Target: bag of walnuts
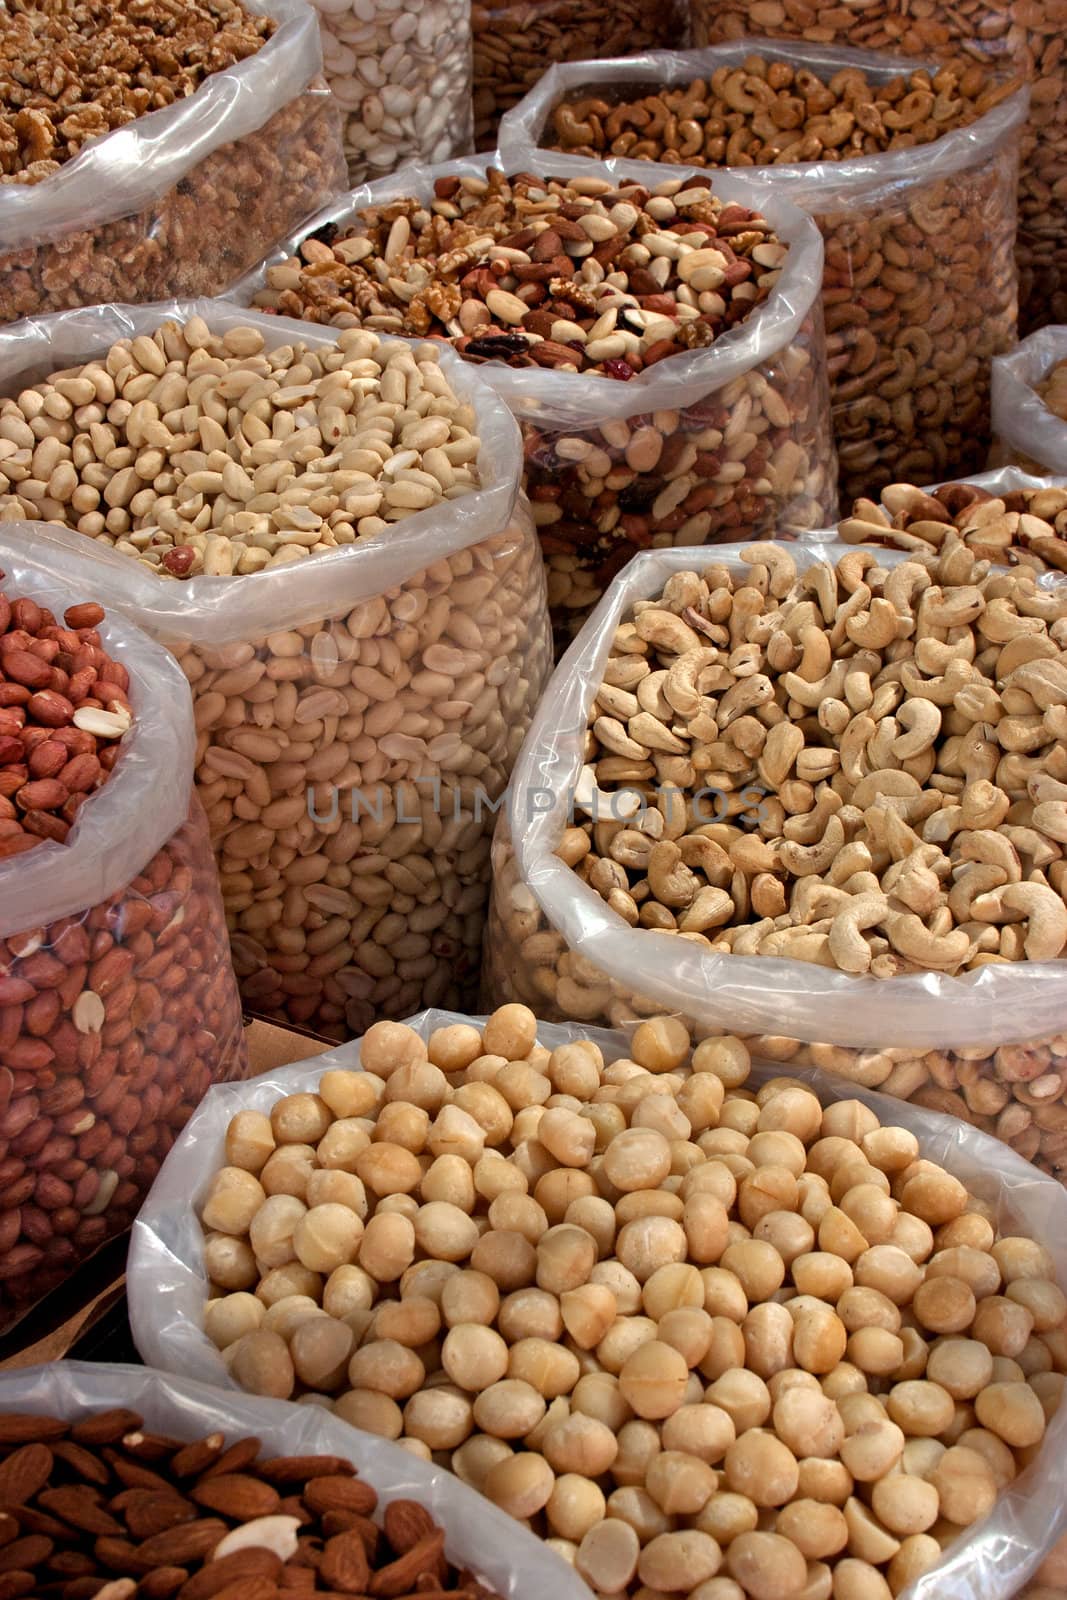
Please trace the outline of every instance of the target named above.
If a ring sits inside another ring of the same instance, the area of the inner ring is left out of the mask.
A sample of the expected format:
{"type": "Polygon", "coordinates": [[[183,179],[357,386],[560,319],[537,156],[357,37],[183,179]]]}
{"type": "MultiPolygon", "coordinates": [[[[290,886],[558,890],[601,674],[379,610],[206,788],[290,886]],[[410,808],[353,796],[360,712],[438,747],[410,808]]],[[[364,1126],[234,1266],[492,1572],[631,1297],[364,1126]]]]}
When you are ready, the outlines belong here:
{"type": "Polygon", "coordinates": [[[548,570],[549,601],[558,644],[565,647],[616,572],[641,548],[795,533],[823,525],[822,508],[837,500],[819,299],[822,247],[818,231],[791,203],[733,174],[689,174],[686,187],[635,163],[583,163],[581,175],[552,178],[558,158],[546,155],[544,165],[507,175],[494,162],[467,160],[427,169],[413,167],[355,193],[320,215],[233,291],[233,298],[315,322],[450,339],[513,412],[524,431],[525,479],[548,570]]]}
{"type": "Polygon", "coordinates": [[[1035,333],[993,362],[993,445],[990,460],[991,467],[1011,465],[1039,475],[1067,476],[1067,326],[1048,326],[1035,333]]]}
{"type": "Polygon", "coordinates": [[[337,1037],[443,997],[457,1002],[477,984],[493,817],[551,663],[543,570],[528,506],[518,487],[521,455],[515,422],[471,369],[441,344],[420,345],[249,313],[222,302],[172,302],[145,308],[101,307],[0,330],[0,486],[0,518],[41,518],[18,533],[39,558],[84,581],[177,654],[195,696],[197,787],[210,821],[242,996],[249,1009],[337,1037]]]}
{"type": "Polygon", "coordinates": [[[953,535],[930,556],[802,544],[741,546],[696,563],[683,551],[642,557],[620,576],[546,692],[515,770],[497,838],[485,982],[492,1003],[515,997],[555,1018],[623,1024],[666,1009],[682,1016],[698,1035],[741,1033],[759,1058],[815,1066],[972,1122],[1055,1174],[1067,1174],[1067,672],[1063,641],[1067,589],[1055,574],[988,569],[953,535]]]}
{"type": "Polygon", "coordinates": [[[1032,87],[1032,102],[1022,144],[1018,199],[1019,221],[1017,252],[1020,280],[1020,315],[1024,332],[1067,317],[1067,238],[1061,201],[1067,151],[1067,75],[1063,63],[1062,29],[1067,18],[1059,0],[1034,5],[1030,0],[980,0],[960,7],[933,0],[914,10],[907,0],[870,0],[859,8],[844,2],[827,4],[814,0],[692,0],[693,43],[699,46],[742,40],[754,33],[820,47],[836,43],[959,65],[1005,65],[1025,75],[1032,87]]]}
{"type": "Polygon", "coordinates": [[[345,187],[339,110],[322,78],[322,53],[315,13],[300,0],[185,0],[157,8],[151,0],[132,13],[126,7],[57,5],[24,0],[4,13],[5,53],[0,75],[0,322],[94,303],[151,301],[168,295],[218,294],[308,215],[345,187]]]}
{"type": "Polygon", "coordinates": [[[222,908],[205,818],[191,791],[195,735],[189,689],[171,656],[115,612],[90,577],[55,579],[11,529],[0,536],[0,813],[0,1333],[6,1331],[110,1238],[128,1228],[181,1127],[210,1084],[246,1075],[248,1066],[222,908]]]}
{"type": "Polygon", "coordinates": [[[568,154],[563,170],[583,170],[589,157],[730,168],[762,182],[813,216],[824,238],[823,303],[831,388],[831,411],[843,493],[856,496],[903,477],[920,483],[985,466],[990,434],[990,361],[1016,341],[1017,293],[1014,257],[1018,149],[1029,96],[1019,79],[973,67],[966,74],[918,66],[900,55],[753,40],[707,49],[553,67],[502,125],[500,149],[507,165],[544,164],[546,147],[568,154]]]}

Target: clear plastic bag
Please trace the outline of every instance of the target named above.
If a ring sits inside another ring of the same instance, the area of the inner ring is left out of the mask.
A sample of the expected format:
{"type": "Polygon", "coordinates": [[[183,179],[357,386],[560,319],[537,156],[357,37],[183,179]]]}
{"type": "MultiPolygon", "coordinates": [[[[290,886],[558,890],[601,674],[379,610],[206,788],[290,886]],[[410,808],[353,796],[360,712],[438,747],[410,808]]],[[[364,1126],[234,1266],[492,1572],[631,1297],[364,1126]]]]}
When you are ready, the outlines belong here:
{"type": "Polygon", "coordinates": [[[0,184],[0,323],[39,313],[111,301],[144,302],[174,294],[218,294],[306,216],[343,189],[345,177],[338,110],[322,77],[322,55],[314,12],[300,0],[249,0],[251,10],[277,19],[279,29],[254,55],[209,77],[195,93],[90,142],[56,173],[35,185],[0,184]]]}
{"type": "MultiPolygon", "coordinates": [[[[307,1062],[296,1064],[238,1087],[222,1087],[209,1096],[165,1166],[134,1229],[127,1272],[131,1324],[139,1353],[153,1366],[233,1391],[233,1381],[201,1325],[208,1284],[203,1261],[203,1232],[196,1212],[216,1169],[225,1162],[224,1137],[229,1120],[240,1110],[269,1110],[279,1096],[315,1091],[325,1070],[359,1068],[358,1041],[307,1062]]],[[[993,1512],[953,1546],[946,1560],[907,1591],[911,1600],[1007,1600],[1038,1565],[1067,1523],[1062,1493],[1062,1458],[1067,1450],[1067,1409],[1062,1409],[1051,1424],[1038,1459],[998,1500],[993,1512]]],[[[944,1165],[976,1195],[996,1208],[998,1226],[1040,1239],[1053,1252],[1060,1281],[1067,1281],[1067,1194],[1008,1150],[952,1118],[906,1106],[817,1071],[800,1071],[823,1102],[857,1097],[887,1123],[907,1127],[918,1137],[922,1157],[944,1165]]],[[[626,1036],[583,1027],[548,1025],[538,1026],[538,1041],[550,1049],[577,1038],[595,1038],[609,1061],[627,1055],[626,1036]]],[[[425,1040],[435,1028],[477,1019],[431,1009],[408,1022],[425,1040]]],[[[755,1065],[749,1081],[751,1087],[781,1074],[781,1067],[755,1065]]]]}
{"type": "MultiPolygon", "coordinates": [[[[932,145],[845,160],[732,168],[750,181],[763,182],[813,216],[824,238],[823,305],[829,366],[832,421],[844,495],[857,496],[902,478],[920,482],[984,466],[990,437],[990,361],[1012,346],[1016,337],[1015,198],[1019,141],[1027,110],[1027,90],[1019,90],[971,125],[946,134],[932,145]]],[[[600,95],[607,101],[653,93],[663,85],[687,84],[724,68],[740,68],[753,53],[829,79],[841,70],[860,70],[875,82],[888,82],[916,64],[882,53],[747,39],[708,50],[652,53],[632,59],[553,67],[504,122],[500,136],[502,159],[510,166],[525,166],[552,136],[552,110],[564,99],[600,95]]],[[[556,156],[565,171],[585,170],[586,156],[556,156]]]]}
{"type": "MultiPolygon", "coordinates": [[[[522,424],[525,479],[546,560],[549,602],[559,641],[568,642],[614,575],[638,548],[753,538],[812,529],[832,520],[836,503],[836,466],[831,438],[818,284],[822,249],[818,230],[793,205],[731,173],[716,178],[715,194],[762,211],[791,250],[770,298],[712,345],[656,364],[627,381],[486,362],[477,370],[522,424]],[[655,466],[632,465],[626,454],[640,429],[642,451],[653,443],[655,466]],[[690,489],[679,498],[676,488],[684,477],[690,489]],[[690,443],[698,453],[689,468],[690,443]]],[[[353,193],[315,218],[232,290],[234,300],[267,304],[266,271],[289,257],[310,234],[330,224],[348,224],[360,210],[405,197],[429,198],[439,176],[482,176],[491,163],[479,158],[428,168],[413,167],[353,193]]],[[[581,164],[585,177],[648,180],[647,164],[616,162],[581,164]]],[[[546,153],[522,158],[522,169],[564,173],[564,158],[546,153]]]]}
{"type": "Polygon", "coordinates": [[[688,30],[688,8],[678,0],[505,0],[472,5],[474,45],[474,104],[476,149],[488,152],[496,146],[499,119],[537,83],[547,62],[576,61],[589,62],[617,55],[635,54],[653,47],[684,44],[688,30]]]}
{"type": "MultiPolygon", "coordinates": [[[[1005,1140],[1036,1164],[1067,1177],[1067,961],[988,965],[957,978],[930,972],[878,981],[795,960],[713,953],[700,943],[630,925],[553,853],[568,820],[583,762],[587,707],[599,683],[617,623],[635,600],[660,594],[669,574],[702,565],[689,551],[640,556],[617,579],[548,686],[520,755],[494,843],[492,900],[486,949],[485,1004],[520,1000],[550,1019],[627,1025],[637,1017],[669,1012],[680,1015],[698,1037],[728,1032],[746,1037],[754,1054],[789,1066],[816,1065],[858,1083],[956,1115],[1005,1140]]],[[[800,571],[820,560],[837,561],[848,547],[805,542],[790,547],[800,571]]],[[[719,548],[713,558],[740,570],[737,549],[719,548]]],[[[887,565],[906,559],[887,552],[887,565]]]]}
{"type": "Polygon", "coordinates": [[[1055,414],[1035,390],[1055,366],[1067,358],[1067,326],[1049,326],[1035,333],[993,362],[992,397],[993,444],[990,459],[991,467],[1011,465],[1036,474],[1067,475],[1067,421],[1055,414]]]}
{"type": "MultiPolygon", "coordinates": [[[[249,1009],[336,1037],[362,1032],[376,1016],[404,1017],[423,1003],[465,1001],[477,985],[494,816],[551,662],[543,571],[528,507],[518,488],[519,442],[515,424],[468,364],[444,349],[441,362],[452,384],[478,413],[482,489],[407,517],[381,539],[346,546],[300,563],[236,578],[205,576],[176,582],[74,531],[47,524],[6,524],[37,553],[173,649],[194,689],[197,788],[211,827],[242,995],[249,1009]]],[[[294,338],[314,347],[334,342],[330,331],[213,302],[173,302],[146,308],[102,307],[0,329],[0,389],[14,393],[46,372],[87,360],[123,337],[154,329],[167,317],[202,316],[213,330],[252,324],[280,344],[294,338]]]]}
{"type": "Polygon", "coordinates": [[[136,1366],[60,1361],[0,1375],[0,1413],[36,1413],[78,1420],[104,1409],[135,1409],[150,1430],[168,1437],[192,1441],[219,1430],[229,1443],[251,1436],[261,1440],[263,1455],[334,1454],[348,1459],[378,1494],[381,1507],[398,1498],[418,1500],[446,1530],[446,1552],[452,1561],[472,1568],[505,1600],[521,1600],[550,1593],[562,1600],[589,1600],[589,1590],[561,1559],[507,1516],[449,1473],[420,1461],[398,1446],[354,1428],[320,1409],[250,1396],[136,1366]]]}
{"type": "Polygon", "coordinates": [[[400,0],[312,0],[319,14],[326,79],[344,114],[344,144],[350,184],[358,184],[391,172],[410,160],[441,161],[469,153],[473,147],[473,117],[471,83],[471,10],[468,0],[426,0],[415,10],[405,8],[400,0]]]}
{"type": "MultiPolygon", "coordinates": [[[[7,1330],[109,1238],[129,1227],[176,1134],[211,1083],[245,1075],[248,1065],[218,886],[203,813],[190,796],[194,735],[191,702],[181,671],[163,649],[110,612],[100,630],[108,652],[128,670],[135,718],[109,782],[80,811],[65,845],[50,839],[0,865],[0,1333],[7,1330]]],[[[75,575],[60,582],[6,530],[0,530],[0,564],[12,594],[32,597],[57,613],[100,593],[75,575]]]]}
{"type": "Polygon", "coordinates": [[[978,0],[960,7],[933,0],[914,8],[908,0],[868,0],[860,7],[842,0],[827,5],[819,0],[692,0],[693,43],[704,45],[736,40],[753,33],[804,41],[813,45],[841,44],[917,57],[995,65],[1008,63],[1032,82],[1032,104],[1021,148],[1017,256],[1021,323],[1025,332],[1051,321],[1067,321],[1067,229],[1064,224],[1062,194],[1067,168],[1067,72],[1063,59],[1063,16],[1057,3],[1036,4],[1031,0],[978,0]]]}

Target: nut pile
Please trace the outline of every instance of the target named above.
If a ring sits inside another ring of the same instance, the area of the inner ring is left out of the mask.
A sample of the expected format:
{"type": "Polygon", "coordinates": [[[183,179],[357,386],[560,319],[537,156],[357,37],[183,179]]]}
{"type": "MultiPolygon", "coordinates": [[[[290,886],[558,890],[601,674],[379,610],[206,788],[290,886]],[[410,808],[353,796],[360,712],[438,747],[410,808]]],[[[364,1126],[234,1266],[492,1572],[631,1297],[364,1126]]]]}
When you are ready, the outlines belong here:
{"type": "Polygon", "coordinates": [[[320,20],[325,71],[332,91],[345,113],[344,144],[351,186],[383,176],[409,161],[439,162],[470,152],[472,134],[470,42],[470,7],[462,0],[436,0],[407,11],[400,0],[315,0],[320,20]]]}
{"type": "MultiPolygon", "coordinates": [[[[1052,415],[1062,421],[1067,422],[1067,360],[1062,360],[1053,366],[1044,380],[1033,386],[1033,391],[1052,415]]],[[[1029,455],[1015,443],[998,436],[995,447],[995,452],[990,459],[990,465],[1014,464],[1038,476],[1047,476],[1056,469],[1054,461],[1041,461],[1029,455]]]]}
{"type": "MultiPolygon", "coordinates": [[[[1067,942],[1067,749],[1066,590],[1042,590],[1031,571],[988,572],[951,530],[940,548],[886,571],[866,549],[795,578],[788,547],[749,545],[743,579],[720,566],[672,576],[660,600],[640,603],[620,628],[591,712],[587,760],[574,800],[587,813],[562,836],[559,853],[631,926],[669,932],[718,952],[785,957],[882,979],[906,973],[967,971],[988,963],[1057,959],[1067,942]]],[[[1067,1034],[998,1046],[972,1039],[961,1006],[958,1045],[950,1051],[903,1047],[879,1036],[860,1050],[775,1035],[749,1041],[759,1058],[815,1066],[972,1122],[1051,1172],[1067,1173],[1067,1034]]],[[[554,1018],[623,1025],[663,1008],[641,994],[639,964],[628,987],[567,945],[521,877],[506,837],[499,840],[487,950],[490,994],[523,999],[554,1018]]]]}
{"type": "Polygon", "coordinates": [[[52,375],[0,404],[0,520],[34,519],[58,523],[104,541],[170,577],[249,575],[379,535],[412,513],[471,492],[477,485],[478,440],[473,409],[461,403],[440,368],[435,348],[382,343],[374,333],[347,332],[323,350],[296,343],[269,348],[261,330],[247,325],[216,334],[197,316],[114,344],[104,357],[52,375]]]}
{"type": "MultiPolygon", "coordinates": [[[[1015,333],[1013,174],[1004,149],[977,161],[972,150],[960,155],[960,172],[936,181],[924,176],[921,162],[910,179],[888,185],[873,166],[866,180],[841,193],[830,192],[821,208],[815,183],[802,203],[813,208],[826,243],[823,295],[834,420],[844,486],[854,496],[902,476],[920,482],[983,467],[990,440],[990,359],[1013,345],[1015,333]]],[[[571,152],[741,167],[847,160],[930,143],[957,128],[969,126],[1017,90],[1022,80],[993,76],[976,65],[875,81],[853,67],[823,79],[805,65],[753,56],[686,85],[640,94],[647,86],[636,81],[627,99],[626,85],[609,85],[606,98],[584,93],[553,108],[554,146],[571,152]]]]}
{"type": "Polygon", "coordinates": [[[956,483],[928,491],[905,482],[886,486],[878,502],[863,498],[856,501],[849,516],[838,524],[838,536],[847,543],[887,546],[922,553],[941,549],[947,539],[959,538],[977,560],[1028,567],[1037,571],[1067,571],[1067,490],[1051,488],[1013,490],[996,495],[973,483],[956,483]]]}
{"type": "Polygon", "coordinates": [[[0,1559],[5,1596],[57,1596],[61,1600],[165,1600],[169,1597],[274,1600],[311,1593],[412,1597],[417,1593],[466,1600],[497,1600],[472,1572],[458,1570],[444,1553],[446,1533],[420,1503],[407,1499],[392,1500],[377,1518],[378,1494],[345,1457],[325,1455],[262,1457],[259,1438],[239,1438],[227,1445],[222,1432],[185,1442],[148,1431],[135,1411],[101,1411],[75,1423],[36,1414],[0,1414],[0,1559]]]}
{"type": "Polygon", "coordinates": [[[1044,381],[1037,386],[1037,392],[1051,412],[1063,420],[1067,420],[1067,360],[1057,362],[1044,381]]]}
{"type": "Polygon", "coordinates": [[[1033,1457],[1064,1390],[1066,1301],[1044,1247],[1024,1237],[997,1237],[993,1216],[949,1173],[921,1157],[917,1138],[852,1100],[824,1107],[804,1084],[780,1077],[748,1091],[749,1053],[738,1039],[705,1040],[694,1052],[678,1019],[655,1018],[632,1034],[632,1058],[608,1064],[592,1041],[541,1048],[532,1011],[508,1004],[481,1027],[452,1023],[423,1040],[406,1026],[378,1022],[361,1042],[361,1072],[327,1071],[314,1092],[235,1116],[202,1215],[211,1292],[204,1323],[236,1381],[256,1393],[331,1401],[336,1415],[436,1460],[550,1540],[599,1595],[698,1593],[720,1573],[724,1596],[785,1600],[802,1595],[888,1597],[931,1568],[1033,1457]]]}
{"type": "MultiPolygon", "coordinates": [[[[614,189],[603,179],[543,180],[489,170],[486,179],[437,179],[432,205],[410,200],[360,213],[342,228],[304,241],[299,257],[268,270],[268,286],[254,298],[258,307],[318,322],[449,337],[468,359],[626,380],[671,355],[713,343],[718,331],[737,324],[771,292],[787,250],[760,215],[716,198],[706,177],[647,188],[626,181],[614,189]]],[[[821,367],[821,336],[810,326],[791,344],[695,404],[602,422],[592,400],[588,426],[567,429],[525,422],[526,483],[549,570],[549,599],[561,643],[576,630],[611,578],[638,549],[813,528],[834,495],[829,429],[821,367]]]]}
{"type": "Polygon", "coordinates": [[[956,64],[962,71],[976,62],[1007,61],[1031,82],[1032,104],[1022,146],[1019,179],[1019,302],[1025,332],[1049,322],[1067,321],[1067,248],[1060,194],[1067,171],[1067,88],[1063,67],[1062,18],[1057,7],[1038,6],[1023,0],[963,0],[955,6],[927,0],[914,7],[906,0],[872,0],[859,10],[851,4],[804,0],[692,0],[693,42],[700,46],[754,35],[891,52],[956,64]]]}
{"type": "Polygon", "coordinates": [[[12,599],[0,589],[0,860],[24,853],[48,838],[64,843],[81,804],[104,783],[119,754],[121,738],[131,725],[128,672],[104,652],[97,628],[106,613],[93,602],[69,607],[60,626],[52,613],[27,597],[12,599]]]}
{"type": "Polygon", "coordinates": [[[969,126],[1020,87],[1022,79],[997,83],[977,64],[963,71],[946,67],[934,75],[922,70],[879,83],[857,68],[842,70],[823,81],[810,69],[754,55],[739,67],[722,66],[710,76],[681,85],[664,85],[644,95],[605,85],[606,95],[576,94],[552,108],[549,148],[599,158],[616,156],[698,166],[739,166],[834,161],[928,144],[956,128],[969,126]]]}
{"type": "Polygon", "coordinates": [[[605,59],[684,43],[687,27],[687,11],[674,0],[505,0],[472,6],[475,138],[478,151],[495,149],[499,119],[532,89],[549,63],[590,59],[605,59]]]}
{"type": "Polygon", "coordinates": [[[7,0],[0,48],[0,182],[37,183],[53,174],[89,141],[196,92],[206,78],[256,53],[277,28],[271,18],[251,12],[237,0],[147,0],[117,9],[103,0],[7,0]]]}

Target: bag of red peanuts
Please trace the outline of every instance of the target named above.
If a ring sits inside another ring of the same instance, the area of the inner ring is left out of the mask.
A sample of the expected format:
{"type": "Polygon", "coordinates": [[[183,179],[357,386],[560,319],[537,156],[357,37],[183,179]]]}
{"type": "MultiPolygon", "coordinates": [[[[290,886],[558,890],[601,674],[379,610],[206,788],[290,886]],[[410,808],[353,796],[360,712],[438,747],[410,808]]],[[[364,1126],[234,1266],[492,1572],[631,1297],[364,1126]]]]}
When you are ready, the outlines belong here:
{"type": "Polygon", "coordinates": [[[247,1061],[219,891],[203,812],[191,797],[194,732],[189,687],[175,661],[135,627],[108,616],[87,594],[58,583],[8,541],[0,538],[0,898],[0,1333],[4,1332],[105,1242],[128,1227],[177,1133],[211,1083],[245,1075],[247,1061]]]}

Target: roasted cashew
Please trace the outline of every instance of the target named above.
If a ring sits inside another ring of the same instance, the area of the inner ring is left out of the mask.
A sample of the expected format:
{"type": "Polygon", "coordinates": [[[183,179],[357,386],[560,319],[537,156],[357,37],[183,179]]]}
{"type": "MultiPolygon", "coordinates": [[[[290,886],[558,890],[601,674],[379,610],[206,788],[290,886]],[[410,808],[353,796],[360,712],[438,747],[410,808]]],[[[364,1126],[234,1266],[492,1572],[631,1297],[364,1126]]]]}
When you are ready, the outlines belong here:
{"type": "Polygon", "coordinates": [[[721,651],[714,648],[698,648],[677,658],[667,673],[662,691],[665,698],[673,710],[684,717],[692,717],[702,708],[712,709],[711,704],[699,686],[701,675],[707,667],[714,665],[721,660],[721,651]]]}
{"type": "Polygon", "coordinates": [[[960,930],[944,934],[933,934],[916,913],[890,911],[883,921],[891,944],[895,951],[923,967],[935,970],[957,970],[967,958],[971,948],[970,937],[960,930]]]}
{"type": "Polygon", "coordinates": [[[813,873],[825,873],[837,852],[845,842],[844,828],[839,818],[835,815],[830,817],[821,842],[808,846],[800,845],[786,839],[778,846],[778,853],[782,866],[797,878],[813,873]]]}
{"type": "Polygon", "coordinates": [[[868,972],[873,956],[870,943],[863,935],[864,930],[878,926],[889,911],[889,900],[883,893],[856,896],[848,907],[835,915],[828,934],[829,949],[836,965],[843,971],[857,974],[868,972]]]}
{"type": "Polygon", "coordinates": [[[1037,961],[1058,959],[1067,947],[1067,907],[1058,893],[1045,884],[1023,882],[1008,884],[976,900],[971,907],[971,916],[979,922],[1001,922],[1006,920],[1025,919],[1029,924],[1023,945],[1027,959],[1037,961]]]}
{"type": "Polygon", "coordinates": [[[906,700],[899,708],[896,717],[897,723],[907,731],[899,735],[893,742],[893,754],[902,761],[918,755],[934,744],[942,726],[942,713],[939,707],[931,701],[917,697],[906,700]]]}

